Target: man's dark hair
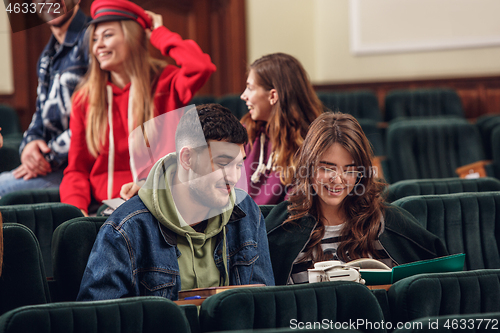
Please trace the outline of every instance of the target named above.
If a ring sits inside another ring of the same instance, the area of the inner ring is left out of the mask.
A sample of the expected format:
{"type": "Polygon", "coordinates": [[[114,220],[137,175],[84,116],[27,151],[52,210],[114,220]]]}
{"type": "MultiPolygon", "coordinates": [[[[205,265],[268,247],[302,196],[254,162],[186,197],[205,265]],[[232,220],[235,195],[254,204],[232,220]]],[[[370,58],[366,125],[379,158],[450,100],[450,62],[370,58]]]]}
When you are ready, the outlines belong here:
{"type": "Polygon", "coordinates": [[[205,146],[209,140],[222,141],[222,140],[237,144],[245,144],[249,141],[246,129],[232,113],[229,109],[218,104],[203,104],[187,110],[180,120],[177,128],[175,137],[176,143],[176,151],[179,152],[181,148],[188,145],[194,148],[205,146]]]}

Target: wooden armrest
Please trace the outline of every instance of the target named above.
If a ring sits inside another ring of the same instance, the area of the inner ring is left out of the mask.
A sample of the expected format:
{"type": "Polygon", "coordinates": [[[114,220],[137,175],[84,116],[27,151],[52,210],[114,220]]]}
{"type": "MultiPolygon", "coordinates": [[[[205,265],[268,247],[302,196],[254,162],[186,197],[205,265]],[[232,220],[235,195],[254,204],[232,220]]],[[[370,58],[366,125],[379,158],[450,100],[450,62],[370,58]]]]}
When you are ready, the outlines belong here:
{"type": "Polygon", "coordinates": [[[490,160],[483,160],[462,166],[456,169],[456,173],[458,174],[460,178],[476,178],[487,177],[485,166],[490,164],[493,162],[490,160]]]}

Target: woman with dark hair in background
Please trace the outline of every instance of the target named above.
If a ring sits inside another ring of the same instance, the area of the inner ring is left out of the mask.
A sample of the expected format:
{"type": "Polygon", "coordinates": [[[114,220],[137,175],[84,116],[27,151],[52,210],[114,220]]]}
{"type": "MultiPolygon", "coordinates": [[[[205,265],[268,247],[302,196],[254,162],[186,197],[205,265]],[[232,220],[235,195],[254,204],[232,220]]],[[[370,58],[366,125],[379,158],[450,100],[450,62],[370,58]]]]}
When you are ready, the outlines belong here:
{"type": "Polygon", "coordinates": [[[345,262],[361,258],[374,258],[390,266],[447,255],[447,251],[439,238],[422,228],[410,214],[399,208],[386,204],[381,194],[385,185],[373,177],[372,152],[369,142],[356,119],[352,115],[328,112],[321,115],[311,125],[308,133],[296,156],[294,184],[290,192],[289,200],[277,205],[266,218],[271,257],[276,284],[308,283],[307,269],[312,268],[314,263],[327,260],[337,260],[345,262]]]}
{"type": "Polygon", "coordinates": [[[249,143],[246,147],[246,154],[245,167],[249,194],[258,205],[271,204],[276,204],[284,200],[286,193],[286,185],[290,185],[293,175],[293,156],[304,140],[310,123],[323,112],[323,107],[314,90],[303,67],[298,60],[288,54],[277,53],[264,56],[253,62],[250,68],[245,90],[240,98],[245,101],[249,111],[241,121],[246,128],[249,136],[249,143]]]}

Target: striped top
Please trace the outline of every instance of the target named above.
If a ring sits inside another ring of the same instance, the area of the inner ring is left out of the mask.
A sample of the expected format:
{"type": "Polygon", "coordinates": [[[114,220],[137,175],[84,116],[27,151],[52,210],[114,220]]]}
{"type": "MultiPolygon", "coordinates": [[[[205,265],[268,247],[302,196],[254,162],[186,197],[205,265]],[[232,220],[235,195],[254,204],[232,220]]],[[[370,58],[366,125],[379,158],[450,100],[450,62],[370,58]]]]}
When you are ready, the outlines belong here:
{"type": "MultiPolygon", "coordinates": [[[[343,262],[337,255],[337,250],[339,243],[341,230],[344,224],[329,226],[331,225],[325,225],[325,234],[321,242],[321,245],[323,252],[326,256],[325,260],[337,260],[343,262]]],[[[314,267],[314,263],[311,259],[301,262],[300,261],[304,258],[305,252],[305,248],[297,257],[294,262],[291,275],[288,284],[299,284],[308,283],[308,274],[307,270],[314,267]]],[[[375,246],[379,260],[388,266],[392,268],[395,264],[383,248],[379,240],[377,240],[375,246]]]]}

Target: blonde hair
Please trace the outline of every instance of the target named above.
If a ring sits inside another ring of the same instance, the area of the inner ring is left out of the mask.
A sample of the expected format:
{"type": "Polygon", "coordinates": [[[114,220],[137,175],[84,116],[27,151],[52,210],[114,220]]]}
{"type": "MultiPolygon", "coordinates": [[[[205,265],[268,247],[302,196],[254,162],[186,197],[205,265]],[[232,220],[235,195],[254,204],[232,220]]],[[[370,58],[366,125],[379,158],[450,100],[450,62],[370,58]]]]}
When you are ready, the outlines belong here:
{"type": "MultiPolygon", "coordinates": [[[[128,107],[133,109],[133,124],[129,131],[154,117],[154,92],[158,75],[161,69],[165,66],[165,62],[154,59],[149,55],[146,36],[145,32],[140,25],[133,21],[123,20],[119,22],[123,31],[128,53],[128,57],[123,65],[131,81],[130,93],[133,97],[132,105],[128,107]]],[[[89,40],[89,55],[91,59],[89,69],[77,92],[82,95],[82,100],[87,101],[88,105],[86,132],[86,140],[89,152],[95,157],[99,155],[106,139],[106,131],[108,126],[107,101],[107,83],[109,79],[109,72],[101,69],[100,65],[92,51],[94,42],[93,37],[97,25],[91,24],[86,32],[89,40]]]]}

